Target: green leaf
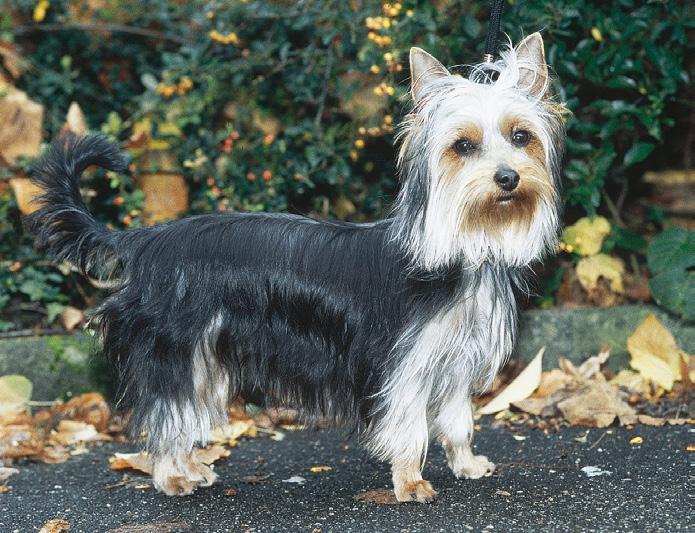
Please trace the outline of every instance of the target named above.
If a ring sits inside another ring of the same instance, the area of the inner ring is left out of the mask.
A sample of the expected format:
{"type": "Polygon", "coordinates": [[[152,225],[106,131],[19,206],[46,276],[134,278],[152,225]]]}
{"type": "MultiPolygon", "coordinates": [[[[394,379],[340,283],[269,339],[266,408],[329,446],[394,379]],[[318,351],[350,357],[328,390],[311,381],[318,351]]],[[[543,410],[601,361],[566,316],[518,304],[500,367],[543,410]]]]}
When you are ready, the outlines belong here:
{"type": "Polygon", "coordinates": [[[666,230],[657,236],[650,244],[648,248],[647,255],[648,266],[651,272],[657,274],[669,269],[684,269],[695,267],[695,233],[679,227],[674,227],[666,230]]]}
{"type": "Polygon", "coordinates": [[[635,164],[639,163],[645,160],[651,153],[655,149],[655,144],[643,142],[640,142],[635,144],[629,149],[625,155],[624,160],[624,164],[629,166],[635,164]]]}
{"type": "Polygon", "coordinates": [[[690,272],[678,269],[673,269],[662,272],[649,280],[649,285],[654,298],[658,304],[688,320],[695,319],[695,272],[690,272]]]}

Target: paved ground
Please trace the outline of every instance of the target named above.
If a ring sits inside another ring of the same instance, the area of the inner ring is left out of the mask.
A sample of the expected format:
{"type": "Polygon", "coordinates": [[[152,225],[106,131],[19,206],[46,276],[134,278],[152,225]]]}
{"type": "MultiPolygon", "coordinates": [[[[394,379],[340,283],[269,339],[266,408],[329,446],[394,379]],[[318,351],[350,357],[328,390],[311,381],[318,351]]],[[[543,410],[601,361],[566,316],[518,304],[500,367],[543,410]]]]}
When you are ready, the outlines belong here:
{"type": "Polygon", "coordinates": [[[288,433],[284,442],[259,439],[245,441],[215,467],[221,478],[217,485],[185,498],[169,498],[149,490],[123,486],[106,488],[122,480],[122,474],[108,470],[107,456],[114,451],[125,451],[125,446],[109,444],[59,465],[20,464],[21,473],[9,479],[10,492],[0,495],[0,532],[36,531],[47,519],[63,518],[71,523],[71,532],[160,532],[180,531],[203,532],[242,531],[341,532],[390,531],[694,531],[688,496],[688,444],[695,444],[695,430],[690,426],[654,428],[639,426],[634,429],[590,430],[585,442],[574,440],[586,432],[575,427],[546,437],[539,431],[528,431],[525,440],[516,440],[508,429],[491,429],[485,425],[476,436],[476,447],[500,465],[494,477],[478,480],[455,480],[446,468],[441,450],[432,448],[425,475],[441,493],[435,504],[380,505],[353,501],[353,495],[361,491],[389,486],[388,467],[368,458],[355,442],[330,431],[288,433]],[[589,478],[580,468],[594,466],[612,473],[589,478]],[[271,475],[255,485],[241,480],[242,476],[271,475]],[[302,486],[281,481],[294,475],[307,479],[302,486]],[[331,465],[332,471],[311,474],[310,466],[331,465]],[[629,440],[637,435],[644,438],[642,445],[630,445],[629,440]],[[236,488],[236,496],[224,496],[227,488],[236,488]]]}

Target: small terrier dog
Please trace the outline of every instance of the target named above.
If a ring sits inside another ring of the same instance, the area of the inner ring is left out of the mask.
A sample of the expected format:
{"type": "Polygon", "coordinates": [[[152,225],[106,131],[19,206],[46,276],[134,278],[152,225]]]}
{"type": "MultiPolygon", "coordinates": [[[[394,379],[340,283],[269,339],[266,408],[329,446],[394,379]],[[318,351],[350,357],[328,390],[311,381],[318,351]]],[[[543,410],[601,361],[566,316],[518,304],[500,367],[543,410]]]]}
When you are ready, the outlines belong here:
{"type": "Polygon", "coordinates": [[[394,490],[398,501],[429,502],[438,494],[421,473],[431,437],[441,441],[454,476],[469,478],[489,476],[496,466],[485,456],[472,453],[473,422],[471,396],[488,387],[514,346],[517,317],[517,297],[532,263],[556,248],[559,224],[560,163],[564,136],[562,108],[551,99],[542,38],[537,32],[501,52],[500,60],[472,67],[468,76],[452,75],[438,60],[419,48],[410,49],[412,110],[401,126],[398,164],[402,186],[390,218],[367,224],[319,221],[289,214],[218,213],[195,216],[154,227],[110,231],[93,219],[80,196],[79,175],[91,164],[122,173],[127,167],[116,147],[98,135],[54,142],[33,176],[45,193],[28,223],[40,246],[57,260],[66,260],[86,276],[113,283],[94,320],[105,352],[120,371],[120,400],[133,409],[130,424],[133,436],[146,435],[146,446],[154,461],[153,477],[156,487],[169,495],[184,495],[215,482],[216,474],[192,455],[193,446],[226,419],[228,404],[236,397],[262,392],[270,404],[295,406],[307,415],[352,424],[371,453],[391,464],[394,490]]]}

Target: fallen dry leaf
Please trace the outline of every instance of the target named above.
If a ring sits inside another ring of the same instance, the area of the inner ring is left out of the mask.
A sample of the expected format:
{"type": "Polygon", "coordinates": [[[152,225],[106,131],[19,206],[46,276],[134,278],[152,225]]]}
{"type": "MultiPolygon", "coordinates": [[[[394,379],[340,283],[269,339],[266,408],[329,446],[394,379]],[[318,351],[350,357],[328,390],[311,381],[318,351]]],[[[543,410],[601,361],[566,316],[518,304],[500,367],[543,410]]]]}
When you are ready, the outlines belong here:
{"type": "Polygon", "coordinates": [[[0,481],[4,481],[8,479],[13,475],[14,475],[20,472],[18,470],[14,468],[4,467],[0,467],[0,481]]]}
{"type": "Polygon", "coordinates": [[[499,490],[499,489],[495,491],[496,496],[497,495],[506,497],[510,497],[513,495],[509,492],[504,490],[499,490]]]}
{"type": "Polygon", "coordinates": [[[46,446],[36,458],[40,461],[46,464],[57,464],[65,462],[70,458],[69,448],[61,446],[46,446]]]}
{"type": "Polygon", "coordinates": [[[622,369],[608,382],[612,385],[622,387],[632,392],[642,395],[647,395],[651,393],[651,388],[648,381],[639,373],[628,369],[622,369]]]}
{"type": "Polygon", "coordinates": [[[542,371],[542,358],[546,347],[542,347],[535,357],[513,381],[494,398],[484,406],[477,410],[479,414],[493,414],[504,410],[508,408],[512,402],[517,402],[526,398],[536,390],[540,383],[542,371]]]}
{"type": "Polygon", "coordinates": [[[629,442],[629,443],[633,445],[638,445],[643,443],[643,438],[639,436],[631,438],[629,442]]]}
{"type": "Polygon", "coordinates": [[[45,523],[39,531],[39,533],[61,533],[69,530],[70,526],[69,522],[63,519],[52,519],[45,523]]]}
{"type": "Polygon", "coordinates": [[[237,439],[243,436],[256,437],[257,429],[253,419],[248,418],[244,420],[233,420],[223,426],[216,428],[209,433],[208,437],[208,441],[220,444],[227,444],[234,447],[237,443],[237,439]]]}
{"type": "MultiPolygon", "coordinates": [[[[137,453],[116,453],[109,458],[110,468],[115,471],[126,469],[133,469],[151,475],[153,466],[152,461],[147,452],[139,452],[137,453]]],[[[215,444],[202,449],[195,449],[194,453],[197,459],[207,465],[211,464],[222,458],[230,456],[231,451],[220,445],[215,444]]]]}
{"type": "Polygon", "coordinates": [[[681,378],[681,366],[680,361],[683,357],[687,362],[691,356],[680,350],[674,338],[671,334],[654,315],[650,314],[637,328],[627,341],[628,350],[631,356],[630,366],[639,372],[645,378],[651,380],[668,391],[672,389],[674,382],[681,378]]]}
{"type": "Polygon", "coordinates": [[[127,524],[107,531],[107,533],[170,533],[179,532],[183,530],[187,530],[192,528],[191,524],[182,520],[177,520],[170,522],[155,522],[139,524],[127,524]]]}
{"type": "Polygon", "coordinates": [[[109,460],[111,469],[116,471],[126,469],[133,469],[151,475],[152,471],[152,461],[146,452],[140,452],[138,453],[115,453],[109,460]]]}
{"type": "Polygon", "coordinates": [[[638,421],[642,424],[652,426],[661,426],[666,423],[666,419],[651,416],[642,414],[637,417],[638,421]]]}
{"type": "Polygon", "coordinates": [[[93,425],[100,432],[105,431],[108,427],[109,422],[111,418],[111,411],[106,401],[102,395],[98,393],[86,393],[75,397],[64,404],[58,404],[52,408],[52,413],[60,417],[83,422],[93,425]]]}
{"type": "Polygon", "coordinates": [[[229,497],[234,497],[236,496],[238,492],[236,489],[232,488],[229,488],[224,490],[223,495],[229,497]]]}
{"type": "Polygon", "coordinates": [[[686,451],[691,452],[695,451],[695,445],[688,445],[686,449],[686,451]]]}
{"type": "Polygon", "coordinates": [[[328,466],[315,466],[310,468],[311,473],[317,473],[324,472],[332,470],[332,467],[328,466]]]}
{"type": "Polygon", "coordinates": [[[31,425],[25,424],[19,425],[10,425],[0,426],[0,458],[7,458],[11,459],[15,458],[36,456],[41,453],[44,447],[44,443],[43,434],[31,425]]]}
{"type": "Polygon", "coordinates": [[[98,432],[93,425],[81,421],[69,420],[61,420],[58,424],[56,430],[52,431],[49,438],[50,442],[61,445],[66,446],[82,442],[103,441],[108,441],[112,440],[110,436],[98,432]]]}
{"type": "Polygon", "coordinates": [[[624,293],[623,280],[623,276],[625,272],[624,266],[621,260],[604,254],[598,254],[583,258],[576,264],[576,270],[577,278],[582,286],[587,291],[596,290],[599,278],[604,278],[610,282],[610,287],[612,291],[620,294],[624,293]]]}
{"type": "Polygon", "coordinates": [[[557,403],[557,407],[568,422],[573,425],[597,427],[606,427],[612,424],[617,417],[622,425],[636,423],[636,411],[624,401],[621,392],[616,388],[604,382],[589,382],[565,399],[557,403]]]}
{"type": "Polygon", "coordinates": [[[26,377],[18,375],[5,375],[0,378],[0,416],[11,414],[13,416],[19,411],[25,411],[27,403],[31,398],[32,392],[32,384],[26,377]]]}
{"type": "Polygon", "coordinates": [[[353,496],[354,501],[379,504],[392,505],[397,505],[400,503],[396,498],[395,494],[392,489],[384,488],[379,488],[359,493],[353,496]]]}
{"type": "Polygon", "coordinates": [[[231,452],[223,446],[216,444],[200,449],[195,449],[194,453],[197,459],[207,465],[209,465],[219,460],[219,459],[228,457],[231,452]]]}

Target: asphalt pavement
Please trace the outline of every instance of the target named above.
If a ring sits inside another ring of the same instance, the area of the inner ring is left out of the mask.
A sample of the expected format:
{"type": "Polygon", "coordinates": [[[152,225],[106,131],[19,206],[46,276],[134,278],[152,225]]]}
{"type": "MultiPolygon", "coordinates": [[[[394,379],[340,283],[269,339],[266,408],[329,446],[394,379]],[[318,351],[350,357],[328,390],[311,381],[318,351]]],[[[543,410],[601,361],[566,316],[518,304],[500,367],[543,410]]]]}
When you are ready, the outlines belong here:
{"type": "Polygon", "coordinates": [[[7,493],[0,495],[0,533],[37,531],[47,520],[59,518],[69,521],[72,532],[160,533],[177,532],[368,532],[549,531],[664,532],[694,531],[688,487],[693,453],[686,449],[695,442],[695,430],[691,425],[678,426],[595,429],[568,428],[545,436],[539,429],[513,433],[507,428],[492,429],[487,419],[475,438],[476,453],[484,453],[499,466],[494,476],[477,480],[456,480],[447,469],[441,448],[432,444],[424,474],[439,492],[439,498],[430,505],[414,503],[391,505],[355,501],[356,493],[390,486],[389,467],[370,458],[354,439],[331,430],[287,432],[283,441],[260,438],[245,440],[214,467],[221,477],[216,484],[187,497],[167,497],[154,491],[145,477],[111,471],[107,459],[114,451],[134,451],[125,444],[106,443],[58,465],[19,463],[20,473],[10,478],[7,493]],[[312,472],[314,466],[331,466],[330,471],[312,472]],[[642,444],[630,444],[632,438],[642,437],[642,444]],[[293,478],[304,478],[304,483],[287,482],[293,478]]]}

